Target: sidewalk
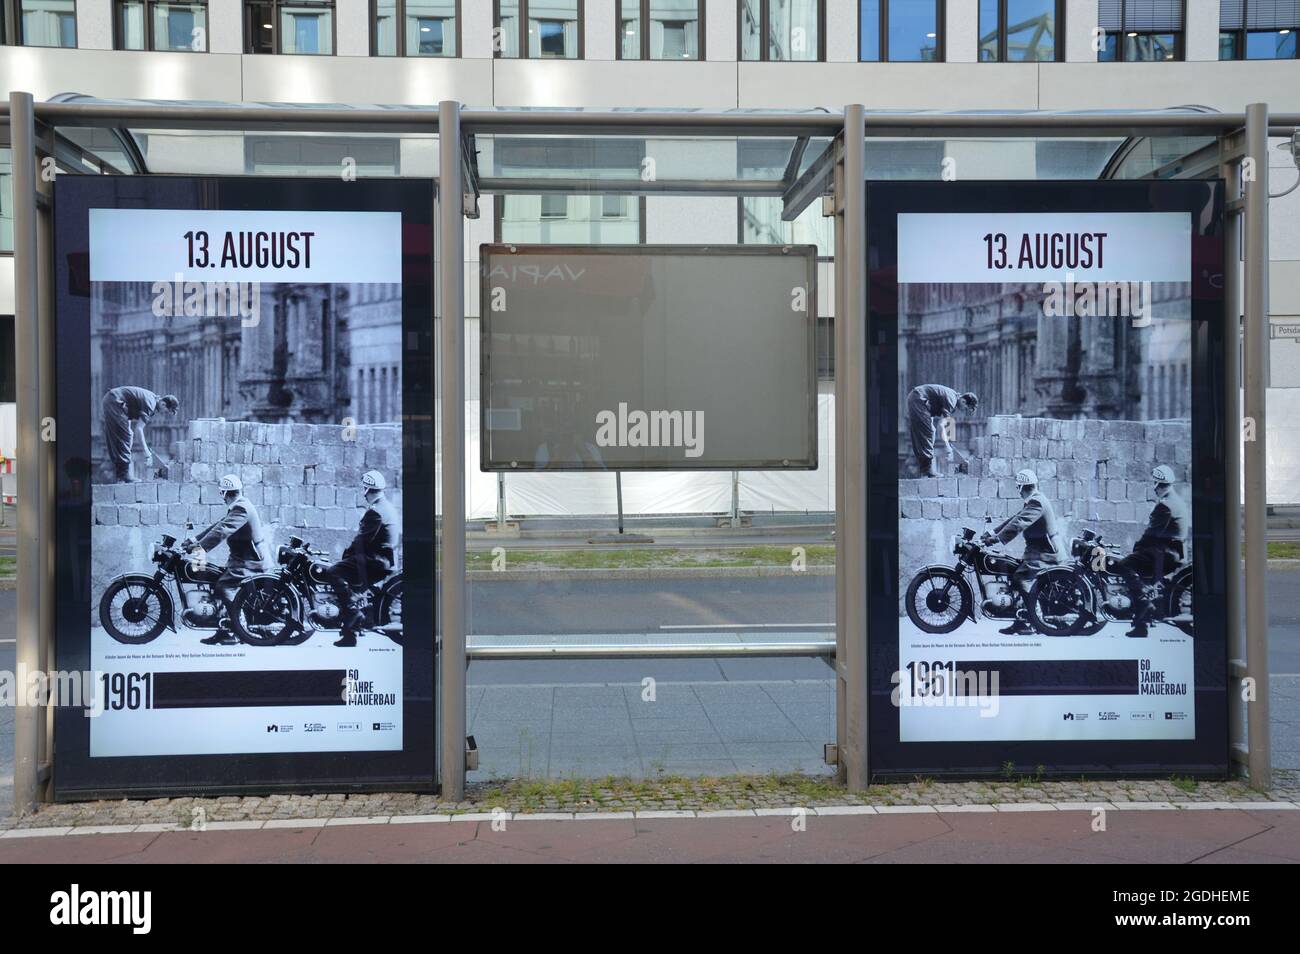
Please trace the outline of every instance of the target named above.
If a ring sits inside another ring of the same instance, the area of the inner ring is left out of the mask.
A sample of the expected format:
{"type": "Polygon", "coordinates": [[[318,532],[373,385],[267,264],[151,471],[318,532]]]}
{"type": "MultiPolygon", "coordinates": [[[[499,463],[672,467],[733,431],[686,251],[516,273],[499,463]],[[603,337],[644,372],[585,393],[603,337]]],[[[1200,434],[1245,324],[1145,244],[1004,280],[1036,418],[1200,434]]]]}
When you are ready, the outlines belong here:
{"type": "Polygon", "coordinates": [[[962,811],[913,808],[905,813],[876,814],[873,809],[824,809],[797,816],[789,810],[743,817],[586,816],[579,820],[502,815],[453,820],[339,819],[332,823],[285,822],[283,827],[260,823],[212,824],[206,832],[168,831],[40,836],[13,830],[0,837],[0,863],[238,863],[479,862],[502,863],[792,862],[1103,863],[1300,863],[1300,810],[1112,811],[1099,815],[1090,809],[1006,812],[968,808],[962,811]],[[1101,819],[1106,830],[1094,830],[1101,819]]]}

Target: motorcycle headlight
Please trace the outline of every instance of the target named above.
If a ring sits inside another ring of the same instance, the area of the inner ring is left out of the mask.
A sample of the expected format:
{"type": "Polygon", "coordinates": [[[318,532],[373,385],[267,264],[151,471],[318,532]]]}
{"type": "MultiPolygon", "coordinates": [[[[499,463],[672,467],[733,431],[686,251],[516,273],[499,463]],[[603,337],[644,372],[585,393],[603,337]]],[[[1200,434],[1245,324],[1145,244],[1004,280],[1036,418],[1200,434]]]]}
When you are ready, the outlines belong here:
{"type": "Polygon", "coordinates": [[[286,565],[293,559],[293,549],[289,546],[281,545],[277,550],[277,555],[278,563],[282,565],[286,565]]]}
{"type": "Polygon", "coordinates": [[[152,550],[151,557],[152,562],[158,563],[162,562],[163,557],[165,550],[161,545],[155,545],[152,550]]]}

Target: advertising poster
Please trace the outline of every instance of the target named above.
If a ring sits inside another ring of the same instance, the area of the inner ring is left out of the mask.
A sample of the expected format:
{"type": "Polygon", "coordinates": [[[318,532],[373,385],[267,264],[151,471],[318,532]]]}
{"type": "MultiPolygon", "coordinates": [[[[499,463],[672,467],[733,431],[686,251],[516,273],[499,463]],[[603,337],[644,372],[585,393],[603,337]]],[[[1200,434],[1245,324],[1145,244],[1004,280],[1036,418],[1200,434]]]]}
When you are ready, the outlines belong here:
{"type": "MultiPolygon", "coordinates": [[[[59,335],[85,363],[85,373],[60,389],[60,415],[81,412],[86,454],[77,463],[88,499],[88,555],[78,587],[88,599],[87,671],[94,673],[98,697],[86,722],[88,763],[95,767],[137,758],[264,755],[269,777],[292,772],[293,761],[275,757],[348,754],[334,764],[397,765],[426,731],[407,720],[431,696],[431,683],[412,688],[411,676],[431,671],[431,627],[408,628],[404,620],[431,618],[430,510],[411,489],[430,464],[406,451],[427,423],[415,412],[429,393],[407,380],[427,358],[406,333],[428,308],[428,276],[411,247],[411,213],[427,223],[430,204],[409,203],[429,186],[399,183],[318,183],[295,186],[302,203],[281,208],[249,206],[275,188],[274,182],[215,180],[191,188],[191,207],[177,207],[183,183],[60,181],[59,212],[85,253],[69,255],[59,335]]],[[[330,773],[325,762],[312,763],[310,778],[330,773]]]]}
{"type": "Polygon", "coordinates": [[[1208,680],[1207,659],[1222,665],[1226,636],[1217,612],[1222,593],[1215,547],[1222,544],[1221,518],[1206,498],[1222,487],[1222,465],[1213,442],[1221,431],[1207,358],[1207,322],[1221,322],[1214,187],[1179,183],[1113,190],[1093,185],[1115,208],[1080,203],[1080,186],[1040,184],[1018,205],[990,190],[970,208],[971,188],[941,190],[950,203],[897,203],[875,249],[872,303],[874,327],[891,338],[887,401],[892,425],[892,514],[874,508],[894,540],[893,643],[889,658],[890,753],[977,744],[954,764],[967,765],[981,746],[1013,744],[985,772],[1018,754],[1047,769],[1118,767],[1148,758],[1128,744],[1184,743],[1165,752],[1172,761],[1225,730],[1224,679],[1208,680]]]}

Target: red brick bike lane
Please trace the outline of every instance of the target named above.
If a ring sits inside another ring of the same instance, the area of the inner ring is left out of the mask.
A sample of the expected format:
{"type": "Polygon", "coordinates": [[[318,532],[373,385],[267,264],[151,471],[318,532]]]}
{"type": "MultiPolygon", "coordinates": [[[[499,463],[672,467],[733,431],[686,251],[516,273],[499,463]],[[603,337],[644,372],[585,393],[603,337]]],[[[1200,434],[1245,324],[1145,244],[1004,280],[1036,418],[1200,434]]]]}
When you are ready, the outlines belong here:
{"type": "Polygon", "coordinates": [[[1300,863],[1300,810],[1109,810],[1100,819],[1089,810],[1029,812],[936,812],[911,814],[664,818],[553,820],[510,819],[495,826],[489,821],[357,824],[263,829],[74,834],[21,837],[12,832],[0,839],[0,864],[185,863],[762,863],[871,862],[904,863],[1300,863]]]}

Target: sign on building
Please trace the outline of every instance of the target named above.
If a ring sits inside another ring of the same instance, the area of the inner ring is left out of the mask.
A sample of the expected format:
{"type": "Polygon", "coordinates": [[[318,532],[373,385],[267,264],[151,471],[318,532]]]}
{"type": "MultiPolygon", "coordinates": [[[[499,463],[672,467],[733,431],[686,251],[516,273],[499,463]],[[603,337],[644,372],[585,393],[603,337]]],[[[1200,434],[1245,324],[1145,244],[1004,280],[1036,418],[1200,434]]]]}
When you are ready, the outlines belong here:
{"type": "Polygon", "coordinates": [[[482,376],[482,469],[491,470],[814,469],[817,464],[816,367],[816,252],[814,246],[609,246],[484,245],[481,252],[482,376]]]}
{"type": "Polygon", "coordinates": [[[60,670],[84,672],[85,704],[56,710],[55,797],[331,784],[433,785],[433,632],[405,621],[434,617],[432,467],[430,184],[426,182],[62,176],[56,185],[58,432],[57,652],[60,670]]]}

